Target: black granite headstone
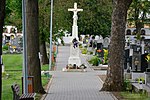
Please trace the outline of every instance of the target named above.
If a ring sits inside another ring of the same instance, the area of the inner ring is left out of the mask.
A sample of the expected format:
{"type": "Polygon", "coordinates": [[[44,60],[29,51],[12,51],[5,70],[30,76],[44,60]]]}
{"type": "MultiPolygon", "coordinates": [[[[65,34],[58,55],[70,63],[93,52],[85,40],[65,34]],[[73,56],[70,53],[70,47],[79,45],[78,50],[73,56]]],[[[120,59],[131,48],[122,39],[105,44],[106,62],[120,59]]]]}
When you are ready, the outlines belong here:
{"type": "Polygon", "coordinates": [[[141,35],[145,35],[146,33],[144,29],[141,30],[141,35]]]}
{"type": "Polygon", "coordinates": [[[124,58],[125,56],[124,60],[125,58],[124,65],[124,69],[127,69],[127,64],[129,61],[129,49],[127,49],[125,50],[125,54],[124,58]]]}
{"type": "Polygon", "coordinates": [[[145,58],[146,58],[146,57],[148,53],[144,54],[142,54],[141,57],[141,71],[144,72],[146,71],[146,68],[148,68],[148,64],[145,58]]]}
{"type": "Polygon", "coordinates": [[[126,35],[131,35],[131,30],[129,29],[127,30],[126,31],[126,35]]]}

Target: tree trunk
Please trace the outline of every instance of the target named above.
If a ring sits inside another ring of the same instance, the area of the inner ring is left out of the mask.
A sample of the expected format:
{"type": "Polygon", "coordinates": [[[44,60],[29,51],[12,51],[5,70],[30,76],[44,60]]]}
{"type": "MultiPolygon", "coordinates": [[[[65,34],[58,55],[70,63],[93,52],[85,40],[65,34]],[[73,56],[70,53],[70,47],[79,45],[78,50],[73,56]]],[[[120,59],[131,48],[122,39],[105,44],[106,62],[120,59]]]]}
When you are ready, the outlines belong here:
{"type": "Polygon", "coordinates": [[[0,3],[0,100],[2,99],[2,61],[1,63],[2,59],[1,61],[2,57],[1,59],[2,55],[2,36],[4,23],[5,13],[5,8],[6,0],[1,0],[0,3]]]}
{"type": "Polygon", "coordinates": [[[47,56],[46,45],[44,41],[42,41],[42,43],[40,45],[40,52],[42,56],[42,64],[48,64],[49,62],[49,60],[47,56]]]}
{"type": "Polygon", "coordinates": [[[39,41],[38,24],[38,0],[27,0],[26,3],[27,1],[26,8],[26,20],[27,28],[26,26],[27,38],[27,53],[28,59],[27,57],[28,65],[28,72],[29,76],[34,76],[34,89],[36,93],[45,93],[45,92],[42,86],[41,77],[41,69],[39,55],[38,56],[39,52],[39,41]]]}
{"type": "Polygon", "coordinates": [[[124,69],[123,71],[124,59],[124,55],[125,39],[125,35],[126,21],[127,11],[129,6],[132,1],[133,0],[113,0],[113,6],[112,21],[111,36],[111,40],[109,50],[109,63],[107,73],[107,77],[103,86],[101,90],[104,91],[121,91],[123,88],[123,81],[124,75],[123,77],[124,69]]]}

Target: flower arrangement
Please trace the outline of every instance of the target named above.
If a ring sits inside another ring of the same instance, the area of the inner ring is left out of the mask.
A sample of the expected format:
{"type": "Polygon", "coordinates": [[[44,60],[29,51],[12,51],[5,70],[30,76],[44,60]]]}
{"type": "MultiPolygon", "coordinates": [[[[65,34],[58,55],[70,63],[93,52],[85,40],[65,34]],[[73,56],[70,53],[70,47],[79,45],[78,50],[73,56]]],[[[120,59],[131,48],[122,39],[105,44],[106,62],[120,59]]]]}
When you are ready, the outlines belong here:
{"type": "Polygon", "coordinates": [[[100,63],[100,58],[96,56],[93,56],[88,62],[94,66],[98,66],[100,63]]]}
{"type": "Polygon", "coordinates": [[[102,52],[102,50],[98,49],[97,51],[98,53],[102,52]]]}
{"type": "Polygon", "coordinates": [[[103,48],[104,54],[104,59],[103,57],[104,61],[103,59],[103,64],[107,64],[108,62],[108,50],[104,49],[103,48]]]}
{"type": "Polygon", "coordinates": [[[148,54],[145,59],[147,62],[150,62],[150,54],[148,54]]]}

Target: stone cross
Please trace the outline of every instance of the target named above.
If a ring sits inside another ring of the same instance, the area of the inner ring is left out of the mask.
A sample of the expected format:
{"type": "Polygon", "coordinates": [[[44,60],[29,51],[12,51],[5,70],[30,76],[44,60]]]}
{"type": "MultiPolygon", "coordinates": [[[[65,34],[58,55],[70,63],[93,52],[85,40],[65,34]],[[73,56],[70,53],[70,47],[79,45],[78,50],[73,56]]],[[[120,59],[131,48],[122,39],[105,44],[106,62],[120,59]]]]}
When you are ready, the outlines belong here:
{"type": "Polygon", "coordinates": [[[79,67],[81,64],[81,60],[79,55],[79,51],[78,40],[79,40],[78,37],[78,30],[77,21],[78,19],[77,12],[82,11],[84,10],[82,9],[77,9],[77,3],[74,3],[74,8],[72,9],[68,9],[68,11],[73,11],[74,15],[73,14],[73,19],[72,34],[72,39],[73,37],[72,44],[70,46],[70,56],[68,60],[68,62],[69,66],[71,63],[71,65],[75,65],[79,67]],[[75,47],[74,43],[77,43],[75,47]],[[76,41],[77,42],[74,41],[75,39],[76,41]]]}
{"type": "Polygon", "coordinates": [[[77,9],[77,3],[74,3],[74,8],[70,9],[67,10],[69,11],[73,11],[74,15],[73,16],[73,21],[72,32],[72,36],[77,39],[78,39],[78,30],[77,21],[78,19],[77,12],[82,11],[84,10],[82,9],[77,9]]]}

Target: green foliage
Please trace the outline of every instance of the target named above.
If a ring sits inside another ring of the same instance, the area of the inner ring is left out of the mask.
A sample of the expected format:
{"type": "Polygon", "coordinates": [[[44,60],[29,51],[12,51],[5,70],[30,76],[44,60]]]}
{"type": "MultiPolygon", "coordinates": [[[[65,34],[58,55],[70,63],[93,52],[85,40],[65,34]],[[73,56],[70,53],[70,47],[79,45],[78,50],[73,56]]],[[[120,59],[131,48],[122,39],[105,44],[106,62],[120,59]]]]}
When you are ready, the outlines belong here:
{"type": "Polygon", "coordinates": [[[74,1],[78,3],[78,8],[82,8],[83,10],[83,12],[78,12],[78,18],[79,16],[78,22],[79,30],[79,34],[90,34],[94,35],[98,34],[98,35],[100,34],[104,36],[110,34],[111,24],[111,17],[112,7],[111,0],[83,0],[79,1],[71,0],[56,0],[54,3],[54,22],[55,26],[54,27],[54,31],[57,32],[57,30],[63,29],[68,30],[71,34],[72,24],[72,20],[73,12],[68,12],[68,8],[73,8],[74,1]]]}
{"type": "Polygon", "coordinates": [[[120,94],[124,99],[122,100],[149,100],[150,98],[149,99],[146,93],[137,93],[131,92],[133,93],[129,92],[121,92],[120,94]]]}
{"type": "MultiPolygon", "coordinates": [[[[148,17],[148,14],[150,14],[150,9],[149,11],[150,4],[148,0],[133,0],[133,1],[129,8],[128,13],[128,23],[131,25],[135,25],[137,30],[140,30],[144,25],[144,23],[150,23],[150,21],[148,17]]],[[[136,32],[139,33],[139,31],[136,32]]]]}
{"type": "Polygon", "coordinates": [[[23,61],[22,54],[7,54],[3,55],[3,63],[5,67],[5,70],[22,70],[23,61]]]}
{"type": "Polygon", "coordinates": [[[132,90],[132,85],[130,81],[131,80],[126,79],[125,81],[124,79],[124,89],[125,91],[129,91],[132,90]]]}
{"type": "Polygon", "coordinates": [[[22,28],[22,0],[6,0],[6,12],[5,25],[12,25],[17,27],[20,32],[22,28]]]}
{"type": "Polygon", "coordinates": [[[7,73],[5,72],[2,73],[2,78],[6,77],[7,75],[7,73]]]}
{"type": "Polygon", "coordinates": [[[90,51],[90,55],[94,54],[92,53],[94,52],[90,51]]]}
{"type": "Polygon", "coordinates": [[[6,49],[7,51],[9,46],[8,45],[4,45],[2,49],[3,50],[5,51],[6,49]]]}
{"type": "Polygon", "coordinates": [[[87,49],[85,48],[82,49],[82,54],[87,54],[87,49]]]}
{"type": "Polygon", "coordinates": [[[137,33],[136,35],[136,39],[139,40],[141,40],[141,36],[140,33],[137,33]]]}
{"type": "Polygon", "coordinates": [[[150,54],[148,54],[145,59],[147,62],[150,62],[150,54]]]}
{"type": "Polygon", "coordinates": [[[80,49],[83,48],[81,43],[80,45],[79,43],[79,47],[80,49]]]}
{"type": "MultiPolygon", "coordinates": [[[[22,55],[20,54],[5,54],[7,55],[3,55],[3,60],[5,67],[6,72],[5,72],[1,75],[3,76],[2,81],[2,100],[12,100],[13,94],[11,89],[11,85],[15,83],[19,84],[19,85],[21,89],[20,90],[20,94],[22,90],[22,79],[21,81],[22,73],[22,55]]],[[[45,76],[42,76],[42,83],[44,86],[49,82],[49,78],[45,76]]],[[[43,65],[42,68],[42,70],[48,70],[48,65],[43,65]]],[[[39,100],[38,98],[37,100],[39,100]]]]}
{"type": "Polygon", "coordinates": [[[108,64],[108,50],[104,49],[103,48],[104,54],[104,59],[103,64],[108,64]]]}
{"type": "MultiPolygon", "coordinates": [[[[11,85],[15,83],[19,84],[20,88],[20,94],[22,91],[22,80],[21,79],[22,75],[22,71],[7,71],[7,74],[9,74],[9,77],[7,78],[3,78],[2,81],[2,89],[3,87],[2,94],[2,100],[12,100],[13,95],[11,87],[11,85]]],[[[44,87],[47,83],[48,83],[50,78],[51,78],[51,74],[50,77],[42,76],[42,83],[44,87]]],[[[39,100],[38,98],[37,100],[39,100]]]]}
{"type": "Polygon", "coordinates": [[[100,58],[96,56],[93,56],[88,62],[94,66],[98,66],[100,62],[100,58]]]}
{"type": "Polygon", "coordinates": [[[110,34],[111,24],[111,17],[112,7],[111,0],[83,0],[83,2],[80,2],[81,7],[83,10],[84,11],[79,14],[79,24],[78,24],[80,28],[79,32],[83,34],[99,35],[100,34],[105,37],[106,36],[110,34]]]}
{"type": "Polygon", "coordinates": [[[141,80],[144,85],[145,83],[145,78],[144,77],[141,77],[137,78],[137,80],[139,84],[141,80]]]}
{"type": "Polygon", "coordinates": [[[49,69],[49,65],[47,63],[46,65],[42,65],[41,70],[44,71],[48,71],[49,69]]]}
{"type": "Polygon", "coordinates": [[[9,77],[7,78],[3,78],[2,81],[2,89],[3,87],[2,92],[2,100],[12,100],[13,95],[11,87],[11,85],[15,83],[19,84],[20,88],[20,94],[22,90],[21,87],[22,87],[21,83],[22,71],[10,71],[8,72],[7,70],[7,74],[9,74],[9,77]]]}
{"type": "Polygon", "coordinates": [[[50,1],[48,0],[39,0],[39,32],[40,36],[39,34],[40,38],[40,41],[41,43],[47,41],[45,42],[49,42],[49,35],[50,29],[49,31],[50,27],[50,1]]]}

